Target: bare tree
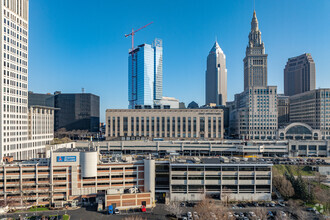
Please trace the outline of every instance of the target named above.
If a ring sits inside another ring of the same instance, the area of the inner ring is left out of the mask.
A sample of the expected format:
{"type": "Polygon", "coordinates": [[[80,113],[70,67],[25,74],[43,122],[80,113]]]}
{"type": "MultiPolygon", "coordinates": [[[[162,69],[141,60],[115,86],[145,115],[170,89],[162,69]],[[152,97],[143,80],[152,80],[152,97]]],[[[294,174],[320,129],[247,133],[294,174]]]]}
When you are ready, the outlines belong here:
{"type": "Polygon", "coordinates": [[[272,179],[273,185],[284,198],[288,199],[292,197],[295,193],[294,189],[290,181],[285,178],[287,177],[285,177],[276,170],[274,168],[273,173],[273,181],[272,179]]]}
{"type": "Polygon", "coordinates": [[[262,207],[259,207],[255,209],[255,213],[257,217],[263,220],[263,219],[267,219],[268,215],[267,217],[267,212],[266,208],[262,207]]]}
{"type": "Polygon", "coordinates": [[[319,172],[316,172],[315,177],[315,179],[319,186],[323,181],[327,180],[326,179],[326,176],[325,175],[321,175],[319,172]]]}
{"type": "Polygon", "coordinates": [[[289,209],[290,213],[291,213],[297,217],[298,219],[299,220],[303,220],[307,219],[308,214],[304,211],[303,211],[301,206],[300,205],[298,201],[290,199],[288,202],[289,209]]]}
{"type": "Polygon", "coordinates": [[[170,213],[175,214],[177,216],[181,215],[183,212],[183,211],[182,207],[181,207],[179,202],[171,202],[165,206],[165,210],[169,212],[170,213]]]}
{"type": "Polygon", "coordinates": [[[200,219],[215,219],[215,217],[219,219],[228,219],[228,210],[222,203],[216,204],[215,204],[214,200],[213,200],[209,198],[205,198],[205,199],[198,203],[198,204],[194,209],[194,211],[196,211],[200,217],[200,219]]]}
{"type": "Polygon", "coordinates": [[[225,201],[226,205],[227,207],[229,202],[230,202],[232,194],[233,193],[231,189],[224,187],[222,190],[221,196],[221,200],[224,201],[225,201]]]}

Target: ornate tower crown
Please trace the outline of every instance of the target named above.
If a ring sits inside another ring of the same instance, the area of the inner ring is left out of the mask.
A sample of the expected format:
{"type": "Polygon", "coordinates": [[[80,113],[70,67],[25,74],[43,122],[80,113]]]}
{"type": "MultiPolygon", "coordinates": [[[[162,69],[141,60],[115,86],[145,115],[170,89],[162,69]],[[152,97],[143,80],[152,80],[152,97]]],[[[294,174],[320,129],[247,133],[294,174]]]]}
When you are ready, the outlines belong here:
{"type": "Polygon", "coordinates": [[[253,17],[251,23],[251,31],[249,35],[249,46],[247,47],[258,47],[263,46],[263,44],[261,38],[261,33],[258,27],[258,21],[255,10],[253,13],[253,17]]]}

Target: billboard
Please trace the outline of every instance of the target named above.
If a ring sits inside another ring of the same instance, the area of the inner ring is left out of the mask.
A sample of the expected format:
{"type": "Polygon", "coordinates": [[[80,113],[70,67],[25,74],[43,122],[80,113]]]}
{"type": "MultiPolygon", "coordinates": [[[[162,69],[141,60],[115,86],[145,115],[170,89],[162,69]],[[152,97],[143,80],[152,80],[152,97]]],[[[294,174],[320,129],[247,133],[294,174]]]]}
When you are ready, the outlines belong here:
{"type": "Polygon", "coordinates": [[[57,162],[76,162],[76,156],[57,156],[57,162]]]}

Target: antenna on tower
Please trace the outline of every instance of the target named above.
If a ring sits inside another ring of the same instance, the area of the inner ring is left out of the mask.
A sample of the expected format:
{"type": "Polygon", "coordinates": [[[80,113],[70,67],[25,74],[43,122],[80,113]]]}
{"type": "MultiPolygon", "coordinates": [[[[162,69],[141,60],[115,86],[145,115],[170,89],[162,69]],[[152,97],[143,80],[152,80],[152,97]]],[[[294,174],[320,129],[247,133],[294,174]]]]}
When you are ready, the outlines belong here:
{"type": "Polygon", "coordinates": [[[84,87],[83,89],[82,87],[82,93],[86,92],[85,91],[84,87]]]}
{"type": "Polygon", "coordinates": [[[255,12],[255,0],[253,0],[253,9],[255,12]]]}

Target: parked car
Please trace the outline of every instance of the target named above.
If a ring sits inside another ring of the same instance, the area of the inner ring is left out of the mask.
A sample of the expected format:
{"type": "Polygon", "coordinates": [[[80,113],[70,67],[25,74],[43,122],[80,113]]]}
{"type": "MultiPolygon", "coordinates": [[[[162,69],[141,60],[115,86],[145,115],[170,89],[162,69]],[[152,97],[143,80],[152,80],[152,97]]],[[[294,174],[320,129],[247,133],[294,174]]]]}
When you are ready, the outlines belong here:
{"type": "Polygon", "coordinates": [[[120,212],[117,208],[114,210],[114,214],[120,214],[120,212]]]}
{"type": "Polygon", "coordinates": [[[252,211],[250,211],[249,214],[250,217],[256,217],[256,214],[252,211]]]}
{"type": "Polygon", "coordinates": [[[278,203],[278,204],[283,207],[285,207],[285,204],[281,202],[278,203]]]}
{"type": "Polygon", "coordinates": [[[146,207],[142,205],[141,210],[141,212],[146,212],[146,207]]]}

